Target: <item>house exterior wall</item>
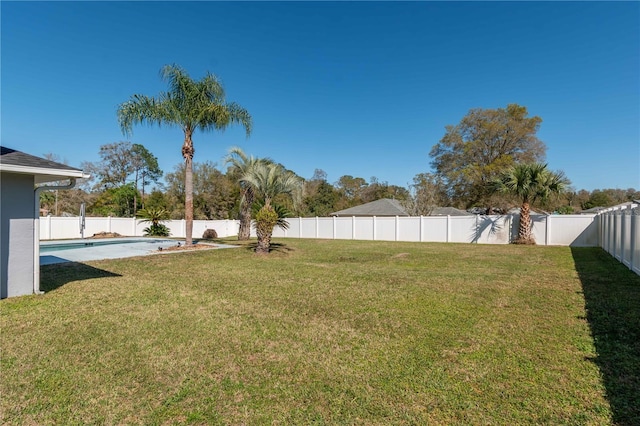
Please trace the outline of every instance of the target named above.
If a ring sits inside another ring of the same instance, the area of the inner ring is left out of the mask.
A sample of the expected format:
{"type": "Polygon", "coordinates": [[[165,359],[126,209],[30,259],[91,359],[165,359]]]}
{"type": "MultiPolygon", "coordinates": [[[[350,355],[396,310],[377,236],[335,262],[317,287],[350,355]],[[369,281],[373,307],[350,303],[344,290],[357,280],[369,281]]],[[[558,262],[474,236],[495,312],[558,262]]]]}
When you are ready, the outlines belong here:
{"type": "Polygon", "coordinates": [[[35,205],[34,196],[34,176],[13,173],[1,172],[0,178],[0,298],[32,294],[34,286],[34,218],[35,205]]]}

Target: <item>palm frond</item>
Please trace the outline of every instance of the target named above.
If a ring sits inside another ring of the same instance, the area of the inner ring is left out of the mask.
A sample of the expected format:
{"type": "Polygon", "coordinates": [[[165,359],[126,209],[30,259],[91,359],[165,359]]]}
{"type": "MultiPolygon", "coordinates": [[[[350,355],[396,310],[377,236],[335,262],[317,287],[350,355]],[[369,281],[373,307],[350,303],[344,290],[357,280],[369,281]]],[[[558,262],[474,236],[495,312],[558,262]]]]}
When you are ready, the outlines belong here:
{"type": "Polygon", "coordinates": [[[547,164],[539,163],[526,163],[515,165],[508,169],[498,178],[491,182],[491,187],[494,192],[514,195],[526,202],[533,202],[537,200],[546,201],[551,194],[557,194],[563,192],[570,183],[563,172],[553,172],[547,168],[547,164]]]}
{"type": "MultiPolygon", "coordinates": [[[[286,218],[292,217],[292,214],[286,207],[279,204],[274,204],[271,206],[278,217],[276,224],[279,227],[284,230],[289,229],[289,224],[286,218]]],[[[259,200],[254,203],[252,207],[252,217],[255,218],[258,213],[264,206],[264,202],[259,200]]]]}
{"type": "Polygon", "coordinates": [[[120,105],[117,111],[118,120],[123,132],[128,135],[132,132],[133,125],[146,123],[150,125],[156,124],[160,126],[164,123],[169,121],[170,112],[168,110],[168,105],[162,98],[158,99],[142,95],[137,94],[132,96],[129,100],[120,105]]]}

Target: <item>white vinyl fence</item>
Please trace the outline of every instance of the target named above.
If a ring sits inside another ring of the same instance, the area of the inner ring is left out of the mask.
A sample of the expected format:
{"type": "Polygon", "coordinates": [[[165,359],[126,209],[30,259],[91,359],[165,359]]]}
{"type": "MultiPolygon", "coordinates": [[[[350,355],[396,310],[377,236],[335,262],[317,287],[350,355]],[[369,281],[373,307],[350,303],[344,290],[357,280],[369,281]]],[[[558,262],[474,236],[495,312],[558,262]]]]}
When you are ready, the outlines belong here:
{"type": "MultiPolygon", "coordinates": [[[[285,230],[275,228],[274,237],[370,240],[391,241],[440,242],[497,244],[507,244],[517,235],[518,216],[506,215],[504,216],[431,216],[409,217],[356,217],[300,218],[288,219],[289,229],[285,230]]],[[[533,216],[533,233],[539,245],[598,246],[598,231],[596,215],[555,215],[553,216],[533,216]]]]}
{"type": "MultiPolygon", "coordinates": [[[[102,232],[113,232],[125,236],[143,236],[144,230],[150,223],[141,223],[139,219],[131,218],[101,217],[85,217],[85,225],[84,236],[89,237],[102,232]]],[[[80,217],[57,217],[48,216],[40,218],[40,240],[51,240],[81,238],[80,217]]],[[[235,236],[238,232],[239,222],[234,220],[215,220],[211,221],[194,220],[192,236],[196,238],[201,237],[206,229],[215,229],[219,237],[235,236]]],[[[162,221],[170,229],[171,237],[184,238],[186,234],[186,222],[182,220],[162,221]]]]}
{"type": "Polygon", "coordinates": [[[640,206],[634,204],[623,207],[612,209],[600,213],[600,246],[612,256],[640,276],[640,206]]]}
{"type": "MultiPolygon", "coordinates": [[[[431,216],[409,217],[340,217],[296,218],[288,219],[289,227],[286,231],[279,228],[274,229],[274,237],[293,238],[345,239],[362,240],[502,244],[508,244],[517,233],[518,215],[505,215],[503,216],[431,216]]],[[[533,233],[538,245],[587,246],[599,246],[598,215],[563,215],[539,216],[533,216],[533,233]]],[[[102,232],[115,232],[124,236],[142,236],[144,228],[149,225],[133,218],[108,218],[86,217],[85,237],[102,232]]],[[[41,240],[81,238],[79,218],[55,217],[47,216],[40,219],[41,240]]],[[[206,229],[215,229],[219,237],[235,236],[238,232],[239,222],[235,220],[215,220],[209,221],[195,220],[192,237],[199,238],[206,229]]],[[[171,231],[171,237],[185,238],[185,220],[174,220],[163,222],[171,231]]]]}

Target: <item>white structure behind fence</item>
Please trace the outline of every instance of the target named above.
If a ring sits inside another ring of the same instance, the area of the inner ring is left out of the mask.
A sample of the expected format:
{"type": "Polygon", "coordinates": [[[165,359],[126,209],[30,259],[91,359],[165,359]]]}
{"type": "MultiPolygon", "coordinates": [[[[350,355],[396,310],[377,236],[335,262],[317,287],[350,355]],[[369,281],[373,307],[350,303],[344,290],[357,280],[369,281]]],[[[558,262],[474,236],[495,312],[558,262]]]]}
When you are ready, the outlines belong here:
{"type": "Polygon", "coordinates": [[[600,213],[600,246],[615,258],[634,272],[640,275],[640,207],[635,204],[623,207],[611,209],[600,213]]]}
{"type": "MultiPolygon", "coordinates": [[[[506,215],[504,216],[431,216],[409,217],[346,217],[294,218],[288,219],[289,229],[285,230],[278,228],[274,229],[274,237],[366,240],[389,241],[500,244],[508,244],[517,233],[518,216],[506,215]]],[[[533,233],[538,245],[599,246],[598,215],[562,215],[542,216],[533,216],[533,233]]],[[[149,225],[133,218],[108,218],[86,217],[84,235],[89,236],[102,232],[115,232],[124,236],[143,236],[143,229],[149,225]]],[[[80,218],[56,217],[41,217],[41,240],[80,238],[80,218]]],[[[192,235],[195,239],[201,237],[206,229],[215,229],[219,237],[235,236],[238,232],[239,222],[235,220],[195,220],[192,235]]],[[[163,222],[169,227],[172,237],[185,238],[186,227],[184,219],[163,222]]]]}

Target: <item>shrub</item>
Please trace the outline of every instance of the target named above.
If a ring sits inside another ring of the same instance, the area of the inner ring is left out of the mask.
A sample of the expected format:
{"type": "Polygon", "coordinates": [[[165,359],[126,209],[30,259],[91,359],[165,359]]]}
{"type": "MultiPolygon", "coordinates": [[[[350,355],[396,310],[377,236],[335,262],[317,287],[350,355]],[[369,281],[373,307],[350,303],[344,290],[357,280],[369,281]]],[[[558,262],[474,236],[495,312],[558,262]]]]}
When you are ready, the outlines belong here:
{"type": "Polygon", "coordinates": [[[144,236],[159,236],[166,237],[170,236],[170,231],[168,227],[162,224],[152,224],[152,225],[148,227],[143,229],[144,236]]]}
{"type": "Polygon", "coordinates": [[[203,239],[216,239],[218,238],[217,231],[216,233],[215,229],[206,229],[203,234],[203,239]]]}
{"type": "Polygon", "coordinates": [[[148,227],[143,229],[144,236],[161,236],[166,237],[170,235],[170,231],[168,227],[160,223],[161,222],[168,219],[168,211],[162,208],[149,208],[138,211],[137,216],[142,219],[139,223],[143,223],[147,222],[152,224],[148,227]]]}

